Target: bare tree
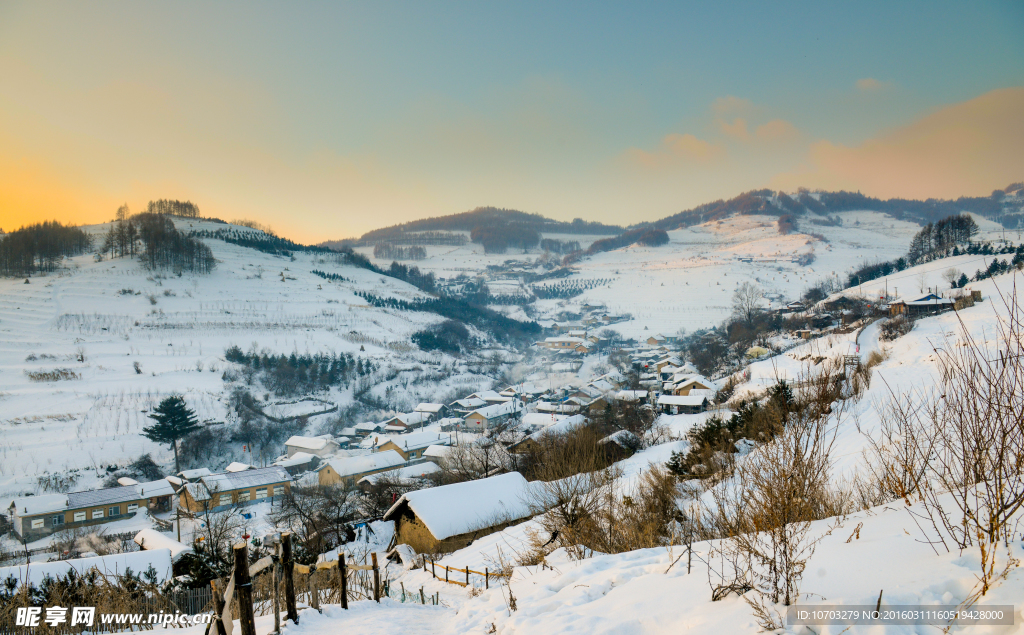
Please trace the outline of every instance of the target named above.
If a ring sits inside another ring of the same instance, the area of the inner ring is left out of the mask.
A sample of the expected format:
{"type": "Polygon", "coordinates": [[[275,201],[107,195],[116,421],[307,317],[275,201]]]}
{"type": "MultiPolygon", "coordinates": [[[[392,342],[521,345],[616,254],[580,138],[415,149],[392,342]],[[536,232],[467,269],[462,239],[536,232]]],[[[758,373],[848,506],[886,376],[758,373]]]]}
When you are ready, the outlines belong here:
{"type": "Polygon", "coordinates": [[[955,268],[948,268],[942,275],[943,279],[950,285],[950,288],[956,288],[956,284],[959,279],[961,275],[961,272],[955,268]]]}
{"type": "Polygon", "coordinates": [[[763,290],[756,284],[749,282],[743,282],[738,286],[733,295],[733,312],[736,317],[744,322],[748,325],[752,325],[756,317],[762,310],[760,303],[763,296],[763,290]]]}
{"type": "Polygon", "coordinates": [[[339,485],[308,487],[292,486],[280,500],[279,507],[270,514],[271,521],[280,529],[293,531],[303,545],[312,553],[322,553],[352,539],[353,535],[350,523],[359,516],[355,490],[339,485]]]}

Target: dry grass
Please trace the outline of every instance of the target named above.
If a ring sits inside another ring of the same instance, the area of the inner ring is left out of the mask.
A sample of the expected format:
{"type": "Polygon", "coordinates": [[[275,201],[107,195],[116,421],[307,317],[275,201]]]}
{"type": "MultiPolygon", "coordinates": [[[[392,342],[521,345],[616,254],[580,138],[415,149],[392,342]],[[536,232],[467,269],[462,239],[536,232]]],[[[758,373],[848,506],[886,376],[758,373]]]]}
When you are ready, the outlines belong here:
{"type": "Polygon", "coordinates": [[[66,368],[58,368],[48,371],[25,371],[26,376],[32,381],[39,382],[48,382],[72,380],[76,380],[81,379],[81,375],[73,370],[66,368]]]}

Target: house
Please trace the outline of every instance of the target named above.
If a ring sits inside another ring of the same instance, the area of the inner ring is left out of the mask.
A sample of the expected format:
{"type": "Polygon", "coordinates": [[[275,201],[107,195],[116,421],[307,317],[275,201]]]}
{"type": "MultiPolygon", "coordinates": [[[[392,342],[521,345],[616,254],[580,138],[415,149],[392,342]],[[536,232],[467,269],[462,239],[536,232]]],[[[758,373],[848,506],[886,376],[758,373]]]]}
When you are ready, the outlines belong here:
{"type": "Polygon", "coordinates": [[[915,317],[920,315],[935,314],[954,309],[954,300],[949,298],[943,298],[932,293],[912,301],[898,301],[890,304],[890,315],[894,316],[899,315],[905,315],[908,317],[915,317]]]}
{"type": "Polygon", "coordinates": [[[170,551],[171,563],[176,563],[179,559],[185,555],[194,553],[192,547],[181,543],[175,540],[169,536],[151,528],[145,528],[138,532],[133,539],[135,543],[139,545],[142,550],[166,549],[170,551]]]}
{"type": "Polygon", "coordinates": [[[195,468],[197,469],[185,470],[176,475],[184,482],[195,481],[205,476],[211,475],[213,473],[207,468],[195,468]]]}
{"type": "Polygon", "coordinates": [[[680,395],[663,395],[658,396],[658,406],[665,414],[694,414],[706,411],[709,405],[709,401],[706,395],[688,395],[684,396],[680,395]]]}
{"type": "Polygon", "coordinates": [[[662,346],[667,343],[667,339],[664,335],[660,334],[655,335],[651,336],[645,342],[650,346],[662,346]]]}
{"type": "Polygon", "coordinates": [[[464,418],[468,430],[483,431],[504,423],[513,418],[518,418],[523,409],[522,403],[517,400],[504,403],[495,404],[476,409],[464,418]]]}
{"type": "Polygon", "coordinates": [[[434,421],[445,417],[448,412],[448,408],[445,404],[427,403],[420,403],[413,411],[427,415],[429,421],[434,421]]]}
{"type": "Polygon", "coordinates": [[[238,472],[214,474],[200,478],[197,482],[187,482],[179,493],[179,507],[200,514],[225,510],[238,506],[246,506],[282,497],[290,491],[291,477],[287,470],[280,466],[271,466],[238,472]]]}
{"type": "Polygon", "coordinates": [[[394,521],[396,542],[408,545],[419,553],[447,553],[465,547],[478,538],[500,531],[532,516],[531,503],[533,488],[518,471],[487,478],[409,492],[403,495],[383,516],[383,521],[394,521]]]}
{"type": "Polygon", "coordinates": [[[537,342],[537,346],[553,350],[574,350],[578,347],[587,347],[589,343],[585,339],[580,337],[559,336],[546,338],[541,342],[537,342]]]}
{"type": "Polygon", "coordinates": [[[679,396],[685,396],[690,394],[691,390],[713,390],[717,389],[716,385],[711,381],[700,375],[688,375],[674,380],[671,389],[671,394],[679,396]]]}
{"type": "Polygon", "coordinates": [[[446,457],[451,450],[451,446],[447,445],[429,445],[421,456],[428,461],[433,463],[438,464],[446,457]]]}
{"type": "Polygon", "coordinates": [[[321,486],[337,485],[339,484],[350,485],[355,483],[364,476],[392,469],[403,465],[407,463],[400,453],[392,449],[361,456],[337,457],[328,459],[317,469],[318,481],[321,486]]]}
{"type": "Polygon", "coordinates": [[[175,489],[173,485],[165,479],[157,479],[159,480],[149,482],[137,483],[136,488],[142,497],[147,499],[147,506],[150,511],[159,512],[171,511],[171,500],[175,493],[175,489]]]}
{"type": "Polygon", "coordinates": [[[786,313],[794,313],[801,312],[805,311],[807,307],[802,303],[798,301],[788,303],[779,309],[779,313],[785,314],[786,313]]]}
{"type": "Polygon", "coordinates": [[[438,420],[438,423],[442,432],[450,432],[461,428],[465,421],[459,417],[446,417],[438,420]]]}
{"type": "Polygon", "coordinates": [[[546,437],[553,435],[561,435],[569,432],[587,423],[587,419],[582,415],[578,414],[573,416],[563,417],[552,424],[533,432],[510,446],[509,451],[514,453],[521,454],[526,453],[539,447],[539,442],[546,437]]]}
{"type": "Polygon", "coordinates": [[[432,462],[424,462],[413,465],[410,465],[375,473],[364,477],[359,480],[357,484],[361,489],[366,490],[372,488],[381,478],[391,478],[403,485],[415,485],[417,481],[422,481],[432,474],[436,473],[440,471],[440,467],[436,464],[432,462]]]}
{"type": "Polygon", "coordinates": [[[642,390],[620,390],[613,395],[614,400],[618,402],[626,402],[643,404],[648,402],[649,396],[648,391],[642,390]]]}
{"type": "Polygon", "coordinates": [[[539,413],[550,414],[559,414],[570,415],[579,412],[580,408],[578,405],[566,403],[559,403],[544,401],[539,401],[536,406],[536,411],[539,413]]]}
{"type": "Polygon", "coordinates": [[[148,506],[149,500],[140,493],[137,485],[116,487],[60,494],[48,494],[15,499],[9,507],[15,532],[22,540],[32,541],[62,530],[101,524],[133,517],[139,508],[148,506]]]}
{"type": "Polygon", "coordinates": [[[474,393],[468,397],[471,398],[482,399],[488,404],[496,404],[511,401],[512,398],[504,396],[497,392],[492,390],[487,390],[474,393]]]}
{"type": "Polygon", "coordinates": [[[370,422],[356,424],[354,427],[356,437],[360,438],[364,438],[369,435],[383,430],[385,424],[370,422]]]}
{"type": "Polygon", "coordinates": [[[409,413],[401,413],[384,422],[384,429],[387,431],[397,431],[401,432],[417,428],[421,428],[432,420],[431,415],[421,412],[416,411],[409,413]]]}
{"type": "Polygon", "coordinates": [[[320,465],[321,458],[315,455],[303,452],[298,452],[291,456],[278,460],[273,464],[283,468],[292,476],[313,470],[320,465]]]}
{"type": "Polygon", "coordinates": [[[451,443],[450,435],[433,432],[418,432],[404,435],[400,438],[387,439],[375,447],[375,451],[381,452],[394,450],[399,453],[405,461],[409,461],[423,458],[423,452],[432,445],[447,445],[451,443]]]}
{"type": "Polygon", "coordinates": [[[334,454],[341,446],[331,438],[319,437],[291,436],[285,443],[286,451],[289,458],[300,452],[317,456],[322,458],[334,454]]]}
{"type": "Polygon", "coordinates": [[[800,339],[809,340],[811,337],[812,331],[809,329],[799,329],[794,332],[794,336],[800,339]]]}
{"type": "Polygon", "coordinates": [[[454,401],[449,407],[449,412],[456,414],[462,415],[463,417],[478,408],[488,405],[488,402],[479,398],[470,396],[465,398],[454,401]]]}

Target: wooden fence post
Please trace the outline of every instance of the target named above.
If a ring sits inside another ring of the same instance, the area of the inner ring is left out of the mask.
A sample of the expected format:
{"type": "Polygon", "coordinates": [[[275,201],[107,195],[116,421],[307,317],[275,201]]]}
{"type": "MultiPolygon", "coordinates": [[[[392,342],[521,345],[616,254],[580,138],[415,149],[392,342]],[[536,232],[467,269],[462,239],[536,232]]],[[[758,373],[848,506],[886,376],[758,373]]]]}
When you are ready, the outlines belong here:
{"type": "Polygon", "coordinates": [[[445,582],[448,583],[449,581],[449,568],[446,566],[444,566],[445,572],[445,582]]]}
{"type": "Polygon", "coordinates": [[[467,565],[465,569],[466,577],[466,586],[468,587],[470,583],[470,571],[468,565],[467,565]]]}
{"type": "Polygon", "coordinates": [[[339,553],[339,563],[338,568],[340,576],[340,580],[341,608],[348,610],[347,590],[347,568],[344,553],[339,553]]]}
{"type": "Polygon", "coordinates": [[[380,601],[380,580],[377,556],[376,551],[371,553],[373,572],[373,585],[374,599],[378,604],[380,601]]]}
{"type": "Polygon", "coordinates": [[[252,586],[249,571],[247,544],[243,542],[233,546],[234,561],[235,592],[239,607],[239,619],[241,635],[256,635],[254,620],[252,586]]]}
{"type": "Polygon", "coordinates": [[[487,567],[485,567],[485,589],[489,589],[489,571],[487,567]]]}
{"type": "MultiPolygon", "coordinates": [[[[215,579],[210,582],[213,594],[214,605],[216,613],[213,622],[216,626],[216,631],[217,635],[227,635],[226,629],[222,619],[223,617],[225,605],[222,592],[218,591],[215,579]]],[[[212,634],[213,625],[211,625],[210,633],[212,634]]]]}
{"type": "Polygon", "coordinates": [[[310,606],[319,612],[322,613],[319,600],[319,591],[317,586],[315,576],[316,570],[315,565],[312,570],[312,574],[307,577],[307,588],[309,589],[310,597],[310,606]]]}
{"type": "Polygon", "coordinates": [[[435,565],[435,561],[431,558],[430,563],[431,561],[431,570],[432,576],[435,580],[437,578],[436,573],[435,565]]]}
{"type": "Polygon", "coordinates": [[[421,586],[420,592],[421,602],[422,605],[425,605],[425,599],[424,588],[421,586]]]}
{"type": "Polygon", "coordinates": [[[281,580],[281,575],[280,568],[281,564],[280,559],[281,549],[280,542],[274,546],[274,557],[271,567],[274,615],[274,633],[279,635],[281,631],[280,624],[280,597],[279,588],[281,580]]]}
{"type": "Polygon", "coordinates": [[[284,570],[285,594],[285,601],[287,613],[287,618],[297,625],[299,620],[297,610],[294,583],[294,565],[292,551],[292,532],[282,532],[281,537],[282,563],[284,570]]]}

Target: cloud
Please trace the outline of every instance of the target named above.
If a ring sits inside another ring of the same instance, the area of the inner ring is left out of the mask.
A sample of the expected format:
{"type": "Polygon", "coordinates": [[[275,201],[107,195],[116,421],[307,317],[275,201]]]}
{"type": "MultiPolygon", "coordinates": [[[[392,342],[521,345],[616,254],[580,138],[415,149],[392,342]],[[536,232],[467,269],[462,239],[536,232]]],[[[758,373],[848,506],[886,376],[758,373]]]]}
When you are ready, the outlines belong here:
{"type": "Polygon", "coordinates": [[[963,195],[988,195],[993,188],[1021,178],[1024,173],[1024,97],[1024,86],[992,91],[968,101],[945,107],[904,127],[851,147],[824,140],[812,144],[804,170],[777,175],[771,182],[774,187],[789,189],[801,186],[831,189],[857,189],[878,197],[926,198],[931,197],[953,198],[963,195]]]}
{"type": "Polygon", "coordinates": [[[797,140],[801,136],[799,130],[791,123],[787,121],[779,119],[775,119],[757,127],[755,133],[756,136],[759,140],[767,142],[784,142],[797,140]]]}
{"type": "Polygon", "coordinates": [[[736,117],[731,124],[721,119],[716,120],[720,131],[727,136],[742,141],[750,141],[750,135],[747,127],[747,123],[745,119],[736,117]]]}
{"type": "Polygon", "coordinates": [[[870,77],[868,78],[864,78],[857,80],[855,84],[857,89],[866,92],[874,92],[879,91],[889,86],[889,82],[883,82],[870,77]]]}
{"type": "Polygon", "coordinates": [[[730,95],[718,98],[714,101],[711,108],[716,117],[721,118],[729,116],[748,115],[752,113],[756,110],[754,104],[748,99],[740,98],[730,95]]]}
{"type": "Polygon", "coordinates": [[[631,148],[625,152],[627,162],[647,168],[660,168],[681,165],[709,165],[724,157],[726,152],[723,147],[698,138],[691,134],[670,133],[662,139],[659,147],[651,151],[647,151],[639,148],[631,148]]]}

